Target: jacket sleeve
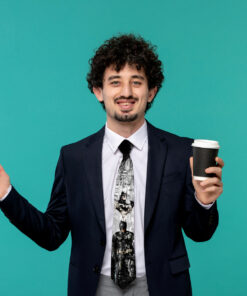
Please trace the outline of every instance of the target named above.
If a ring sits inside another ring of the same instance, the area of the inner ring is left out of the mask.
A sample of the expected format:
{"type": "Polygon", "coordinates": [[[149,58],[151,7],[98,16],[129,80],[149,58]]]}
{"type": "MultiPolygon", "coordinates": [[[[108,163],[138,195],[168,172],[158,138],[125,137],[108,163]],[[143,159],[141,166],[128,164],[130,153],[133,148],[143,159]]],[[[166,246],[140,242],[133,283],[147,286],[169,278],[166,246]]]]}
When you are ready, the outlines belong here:
{"type": "Polygon", "coordinates": [[[61,148],[60,154],[55,173],[55,178],[52,189],[50,200],[46,211],[43,213],[30,204],[25,198],[21,196],[13,186],[8,196],[0,204],[0,208],[13,225],[14,225],[22,232],[34,241],[40,246],[51,251],[57,249],[66,239],[69,233],[70,229],[66,193],[63,162],[63,153],[61,148]]]}
{"type": "Polygon", "coordinates": [[[214,203],[210,209],[206,209],[197,202],[195,198],[195,192],[192,180],[191,167],[190,169],[189,158],[188,160],[188,164],[187,168],[185,186],[184,193],[184,197],[182,209],[183,214],[182,215],[182,226],[186,235],[193,240],[198,242],[203,241],[209,240],[212,236],[216,229],[218,224],[218,219],[217,202],[214,203]]]}

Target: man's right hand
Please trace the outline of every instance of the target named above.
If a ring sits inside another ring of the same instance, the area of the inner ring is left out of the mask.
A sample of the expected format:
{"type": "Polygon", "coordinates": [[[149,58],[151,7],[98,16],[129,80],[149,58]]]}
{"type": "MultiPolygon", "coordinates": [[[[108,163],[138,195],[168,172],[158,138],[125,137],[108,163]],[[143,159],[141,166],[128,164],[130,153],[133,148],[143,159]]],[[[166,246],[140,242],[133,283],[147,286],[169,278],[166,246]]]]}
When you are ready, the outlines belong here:
{"type": "Polygon", "coordinates": [[[0,164],[0,201],[2,198],[7,192],[10,185],[10,179],[9,177],[2,166],[0,164]]]}

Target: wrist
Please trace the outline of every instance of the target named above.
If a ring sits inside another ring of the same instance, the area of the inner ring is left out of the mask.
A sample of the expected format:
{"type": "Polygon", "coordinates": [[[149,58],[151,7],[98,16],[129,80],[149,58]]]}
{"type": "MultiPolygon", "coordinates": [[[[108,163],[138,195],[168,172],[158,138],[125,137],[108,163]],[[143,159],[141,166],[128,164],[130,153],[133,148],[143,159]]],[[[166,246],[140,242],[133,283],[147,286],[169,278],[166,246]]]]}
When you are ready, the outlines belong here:
{"type": "Polygon", "coordinates": [[[213,204],[215,202],[213,201],[209,201],[208,199],[202,198],[195,190],[195,196],[198,202],[203,206],[209,206],[213,204]]]}
{"type": "Polygon", "coordinates": [[[12,185],[10,184],[9,183],[8,187],[3,190],[0,191],[0,201],[4,199],[8,194],[11,190],[12,189],[12,185]]]}

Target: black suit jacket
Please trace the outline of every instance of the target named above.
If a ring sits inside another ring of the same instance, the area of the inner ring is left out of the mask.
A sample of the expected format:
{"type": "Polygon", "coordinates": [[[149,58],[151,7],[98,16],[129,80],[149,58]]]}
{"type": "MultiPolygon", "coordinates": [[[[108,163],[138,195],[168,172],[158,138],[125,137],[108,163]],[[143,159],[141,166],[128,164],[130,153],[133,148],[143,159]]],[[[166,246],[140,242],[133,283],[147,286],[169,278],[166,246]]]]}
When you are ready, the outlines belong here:
{"type": "MultiPolygon", "coordinates": [[[[65,240],[71,230],[72,244],[69,269],[68,290],[68,296],[94,296],[96,291],[105,250],[106,240],[102,176],[102,150],[104,131],[104,126],[96,133],[78,142],[62,147],[55,174],[55,178],[49,203],[46,212],[42,213],[34,207],[13,188],[9,195],[0,205],[3,212],[14,225],[39,245],[44,248],[51,251],[57,249],[65,240]]],[[[182,228],[187,236],[196,241],[204,241],[210,239],[218,224],[218,215],[216,203],[208,211],[200,206],[195,199],[189,162],[192,151],[191,147],[192,139],[180,137],[154,127],[147,120],[148,136],[148,160],[145,203],[144,226],[145,237],[144,242],[146,273],[150,296],[184,296],[192,295],[189,273],[189,262],[182,233],[182,228]]]]}

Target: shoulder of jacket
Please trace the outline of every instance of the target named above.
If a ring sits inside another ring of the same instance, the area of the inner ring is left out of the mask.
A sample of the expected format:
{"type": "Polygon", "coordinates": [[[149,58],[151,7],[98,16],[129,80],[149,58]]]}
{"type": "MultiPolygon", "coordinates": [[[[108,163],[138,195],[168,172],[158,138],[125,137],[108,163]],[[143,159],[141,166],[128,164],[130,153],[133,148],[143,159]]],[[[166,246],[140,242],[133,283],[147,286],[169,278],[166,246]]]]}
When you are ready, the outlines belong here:
{"type": "Polygon", "coordinates": [[[182,144],[183,143],[189,145],[191,145],[193,142],[195,140],[189,137],[180,136],[178,135],[167,131],[156,127],[152,125],[149,123],[151,127],[158,137],[163,138],[164,138],[169,142],[178,143],[182,144]]]}
{"type": "Polygon", "coordinates": [[[83,149],[91,143],[100,139],[103,137],[104,133],[104,127],[105,127],[104,125],[101,129],[94,133],[82,139],[72,143],[65,145],[64,144],[61,148],[61,152],[62,151],[66,153],[77,151],[83,149]]]}

